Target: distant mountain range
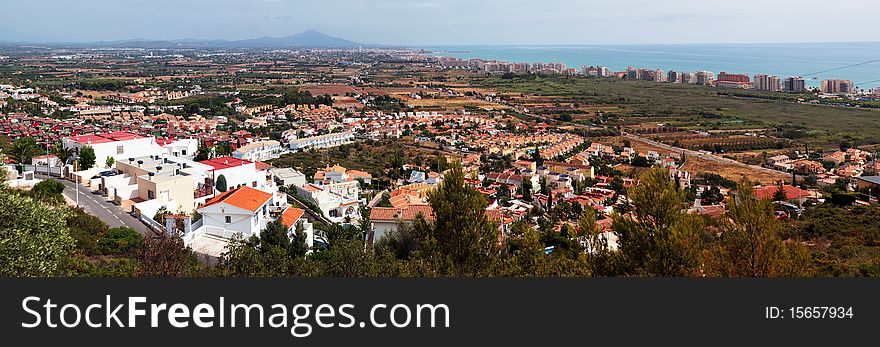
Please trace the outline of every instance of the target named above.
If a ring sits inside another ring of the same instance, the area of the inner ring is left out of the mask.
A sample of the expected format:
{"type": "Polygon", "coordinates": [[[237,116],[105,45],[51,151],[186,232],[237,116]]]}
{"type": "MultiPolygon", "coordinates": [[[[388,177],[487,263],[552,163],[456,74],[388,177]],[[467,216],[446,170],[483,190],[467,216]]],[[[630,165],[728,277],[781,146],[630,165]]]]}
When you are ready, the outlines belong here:
{"type": "Polygon", "coordinates": [[[123,48],[350,48],[362,46],[370,46],[325,34],[315,30],[309,30],[296,34],[284,37],[264,37],[255,39],[231,40],[178,39],[174,40],[131,39],[125,40],[86,42],[76,42],[26,35],[12,29],[0,27],[0,42],[13,43],[34,43],[85,46],[93,46],[123,48]]]}

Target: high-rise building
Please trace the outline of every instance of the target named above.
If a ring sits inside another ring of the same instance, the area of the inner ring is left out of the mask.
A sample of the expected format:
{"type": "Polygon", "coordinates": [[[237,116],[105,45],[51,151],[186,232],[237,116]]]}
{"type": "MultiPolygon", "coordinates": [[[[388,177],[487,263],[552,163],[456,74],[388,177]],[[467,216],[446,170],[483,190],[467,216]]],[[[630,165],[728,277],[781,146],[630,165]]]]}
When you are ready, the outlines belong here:
{"type": "Polygon", "coordinates": [[[694,82],[695,84],[706,85],[710,84],[714,79],[714,75],[712,72],[708,71],[699,71],[694,74],[694,82]]]}
{"type": "Polygon", "coordinates": [[[667,81],[671,83],[681,83],[680,80],[680,73],[675,72],[674,70],[670,70],[667,74],[667,81]]]}
{"type": "Polygon", "coordinates": [[[750,82],[749,76],[744,74],[732,74],[724,72],[720,72],[717,77],[716,81],[728,82],[732,82],[741,83],[750,82]]]}
{"type": "Polygon", "coordinates": [[[630,67],[628,67],[626,71],[626,79],[629,80],[637,80],[641,79],[641,69],[637,69],[630,67]]]}
{"type": "Polygon", "coordinates": [[[696,79],[695,74],[693,74],[689,72],[681,72],[680,77],[680,83],[692,84],[696,83],[696,79]]]}
{"type": "Polygon", "coordinates": [[[606,77],[611,76],[611,72],[610,69],[604,66],[598,66],[597,69],[597,75],[601,77],[606,77]]]}
{"type": "Polygon", "coordinates": [[[782,90],[779,77],[770,75],[762,74],[755,74],[754,77],[754,81],[753,85],[755,90],[772,91],[778,91],[782,90]]]}
{"type": "Polygon", "coordinates": [[[654,77],[653,81],[658,82],[665,82],[667,77],[664,73],[662,69],[658,69],[654,71],[654,77]]]}
{"type": "Polygon", "coordinates": [[[850,94],[855,92],[853,82],[850,80],[823,80],[821,83],[821,90],[823,93],[834,94],[850,94]]]}
{"type": "Polygon", "coordinates": [[[798,93],[806,91],[806,86],[804,78],[797,76],[793,76],[785,79],[784,84],[784,91],[789,92],[798,92],[798,93]]]}

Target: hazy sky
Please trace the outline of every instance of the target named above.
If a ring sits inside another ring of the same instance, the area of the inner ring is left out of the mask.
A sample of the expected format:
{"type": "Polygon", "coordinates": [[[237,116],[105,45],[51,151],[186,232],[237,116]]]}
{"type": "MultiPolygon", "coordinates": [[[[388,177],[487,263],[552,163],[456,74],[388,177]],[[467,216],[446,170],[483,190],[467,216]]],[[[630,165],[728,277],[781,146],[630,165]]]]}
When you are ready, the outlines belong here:
{"type": "Polygon", "coordinates": [[[364,43],[414,45],[461,44],[538,44],[768,42],[865,41],[880,41],[880,29],[876,17],[880,10],[880,1],[866,0],[506,0],[29,0],[19,1],[3,0],[0,12],[0,25],[30,35],[71,40],[85,40],[205,38],[239,39],[266,36],[284,36],[310,29],[364,43]]]}

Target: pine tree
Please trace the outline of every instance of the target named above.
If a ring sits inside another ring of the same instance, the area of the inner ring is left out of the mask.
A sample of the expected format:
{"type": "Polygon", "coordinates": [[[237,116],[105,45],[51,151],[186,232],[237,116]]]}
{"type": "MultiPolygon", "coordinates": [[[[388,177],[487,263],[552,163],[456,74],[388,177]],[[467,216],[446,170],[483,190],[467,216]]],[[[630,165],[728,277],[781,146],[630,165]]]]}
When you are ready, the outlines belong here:
{"type": "Polygon", "coordinates": [[[767,200],[760,200],[755,197],[753,187],[745,182],[738,186],[738,199],[729,203],[729,210],[723,220],[721,235],[708,253],[706,270],[710,275],[743,277],[792,276],[802,276],[808,273],[811,260],[805,246],[798,242],[785,242],[781,239],[782,223],[773,216],[773,203],[767,200]]]}
{"type": "Polygon", "coordinates": [[[215,184],[216,189],[221,192],[226,192],[228,187],[227,186],[227,182],[225,176],[222,174],[218,176],[216,181],[215,184]]]}
{"type": "Polygon", "coordinates": [[[498,229],[486,216],[487,201],[481,193],[464,182],[464,173],[460,162],[452,162],[439,187],[429,193],[428,200],[433,210],[434,218],[433,226],[424,230],[426,234],[427,251],[433,253],[431,256],[446,259],[452,266],[451,273],[459,275],[475,275],[485,271],[485,265],[494,254],[498,240],[498,229]]]}
{"type": "Polygon", "coordinates": [[[666,169],[654,168],[641,175],[641,184],[629,189],[629,196],[632,206],[632,214],[623,215],[615,214],[613,228],[618,237],[619,249],[623,258],[624,272],[635,275],[686,276],[694,274],[699,265],[702,251],[701,238],[704,223],[701,218],[689,215],[684,212],[688,205],[684,191],[676,188],[666,169]]]}

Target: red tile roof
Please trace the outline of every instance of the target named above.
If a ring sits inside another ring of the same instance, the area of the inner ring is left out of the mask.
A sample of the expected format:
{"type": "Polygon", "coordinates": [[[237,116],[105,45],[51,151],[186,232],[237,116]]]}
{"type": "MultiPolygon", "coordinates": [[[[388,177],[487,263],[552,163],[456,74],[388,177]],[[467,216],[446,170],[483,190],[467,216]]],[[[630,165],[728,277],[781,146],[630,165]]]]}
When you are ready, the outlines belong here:
{"type": "Polygon", "coordinates": [[[408,221],[414,221],[420,213],[426,220],[433,220],[434,218],[433,211],[430,205],[410,205],[406,208],[397,208],[377,207],[371,208],[370,220],[391,221],[403,220],[408,221]]]}
{"type": "Polygon", "coordinates": [[[271,199],[272,194],[248,187],[244,186],[236,189],[221,193],[205,203],[200,209],[209,206],[221,203],[224,203],[254,212],[271,199]]]}
{"type": "Polygon", "coordinates": [[[251,161],[236,158],[229,156],[225,156],[212,159],[205,160],[198,162],[200,163],[212,166],[216,170],[221,170],[229,168],[236,167],[252,163],[251,161]]]}
{"type": "MultiPolygon", "coordinates": [[[[810,192],[801,189],[790,185],[784,185],[783,189],[786,195],[786,199],[790,200],[794,199],[803,198],[807,198],[811,196],[810,192]]],[[[767,199],[769,200],[774,198],[774,196],[779,189],[779,187],[774,185],[775,186],[766,186],[756,187],[754,192],[755,196],[759,199],[767,199]]]]}
{"type": "Polygon", "coordinates": [[[282,220],[281,221],[286,227],[291,228],[303,215],[305,211],[302,209],[289,207],[283,212],[281,216],[282,220]]]}
{"type": "Polygon", "coordinates": [[[145,137],[130,132],[124,131],[119,131],[103,134],[83,135],[70,138],[73,141],[82,144],[91,144],[104,143],[137,139],[143,138],[145,137]]]}

